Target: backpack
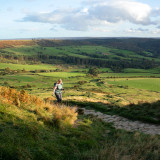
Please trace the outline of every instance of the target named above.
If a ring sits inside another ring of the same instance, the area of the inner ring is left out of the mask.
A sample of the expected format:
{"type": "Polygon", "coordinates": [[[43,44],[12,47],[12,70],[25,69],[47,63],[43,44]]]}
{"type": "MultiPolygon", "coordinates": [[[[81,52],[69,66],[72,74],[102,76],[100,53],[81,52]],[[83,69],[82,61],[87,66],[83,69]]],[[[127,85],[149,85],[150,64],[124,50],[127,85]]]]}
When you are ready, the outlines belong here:
{"type": "Polygon", "coordinates": [[[53,88],[55,88],[55,90],[58,88],[56,87],[57,83],[54,83],[54,87],[53,88]],[[56,87],[56,88],[55,87],[56,87]]]}

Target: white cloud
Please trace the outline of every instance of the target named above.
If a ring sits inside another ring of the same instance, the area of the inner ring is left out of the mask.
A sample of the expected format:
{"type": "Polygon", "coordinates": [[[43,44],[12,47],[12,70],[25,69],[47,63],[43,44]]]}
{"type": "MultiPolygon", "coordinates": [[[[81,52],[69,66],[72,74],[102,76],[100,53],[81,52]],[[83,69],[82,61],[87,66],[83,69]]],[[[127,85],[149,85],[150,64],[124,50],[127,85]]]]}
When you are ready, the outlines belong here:
{"type": "Polygon", "coordinates": [[[152,10],[150,6],[146,4],[141,3],[128,0],[114,0],[116,1],[112,1],[109,3],[103,3],[98,5],[98,4],[90,10],[90,13],[96,17],[96,18],[108,21],[109,22],[114,23],[122,21],[128,21],[132,23],[145,25],[150,24],[152,23],[150,19],[150,15],[152,10]]]}
{"type": "Polygon", "coordinates": [[[89,0],[83,3],[87,4],[83,7],[73,9],[67,8],[69,9],[58,9],[48,13],[39,13],[26,15],[22,20],[23,21],[39,22],[44,23],[57,24],[66,29],[69,30],[87,31],[91,28],[96,28],[99,26],[105,25],[107,28],[107,25],[123,22],[128,22],[139,25],[155,25],[157,24],[156,20],[151,17],[156,16],[160,13],[159,9],[153,10],[149,5],[131,0],[105,0],[107,1],[101,0],[89,0]]]}

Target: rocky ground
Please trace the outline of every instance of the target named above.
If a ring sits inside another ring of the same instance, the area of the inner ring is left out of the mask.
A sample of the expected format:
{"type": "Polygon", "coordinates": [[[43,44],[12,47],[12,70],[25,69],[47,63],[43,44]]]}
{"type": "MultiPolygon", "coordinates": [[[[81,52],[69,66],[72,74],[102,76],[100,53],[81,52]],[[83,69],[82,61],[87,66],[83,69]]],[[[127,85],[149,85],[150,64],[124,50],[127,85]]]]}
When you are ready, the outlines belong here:
{"type": "Polygon", "coordinates": [[[126,118],[115,115],[107,115],[100,112],[96,112],[95,110],[88,110],[84,108],[83,107],[84,113],[85,115],[89,115],[90,114],[96,116],[106,122],[108,122],[113,123],[114,127],[118,129],[123,129],[129,131],[137,131],[142,132],[146,134],[155,135],[160,135],[160,126],[158,125],[156,125],[145,123],[138,121],[133,121],[126,119],[126,118]]]}

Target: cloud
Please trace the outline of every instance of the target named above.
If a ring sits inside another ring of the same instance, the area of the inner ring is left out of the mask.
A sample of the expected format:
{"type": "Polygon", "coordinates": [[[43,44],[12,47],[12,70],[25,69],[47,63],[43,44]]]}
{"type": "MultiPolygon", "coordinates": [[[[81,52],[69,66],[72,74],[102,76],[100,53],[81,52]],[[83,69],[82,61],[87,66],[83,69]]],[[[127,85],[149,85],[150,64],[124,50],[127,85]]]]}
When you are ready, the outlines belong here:
{"type": "Polygon", "coordinates": [[[137,24],[147,25],[152,23],[149,17],[150,14],[152,9],[151,8],[149,5],[137,2],[126,0],[115,0],[117,1],[113,1],[110,3],[103,3],[92,8],[91,10],[91,14],[95,16],[96,18],[108,21],[108,22],[115,23],[123,21],[128,21],[132,23],[137,24]]]}
{"type": "Polygon", "coordinates": [[[71,30],[87,30],[89,24],[93,22],[90,22],[90,18],[88,17],[87,16],[87,9],[85,8],[81,9],[63,9],[56,10],[52,12],[48,13],[41,13],[28,15],[25,17],[24,17],[22,21],[38,22],[45,23],[56,24],[60,24],[63,28],[71,30]]]}
{"type": "Polygon", "coordinates": [[[97,27],[100,25],[104,25],[106,26],[110,24],[114,24],[122,22],[129,22],[133,24],[142,25],[155,25],[158,23],[154,20],[152,20],[153,15],[154,16],[158,16],[159,10],[153,10],[149,5],[131,0],[105,0],[107,1],[101,0],[89,0],[85,2],[85,7],[76,8],[72,9],[68,8],[64,9],[58,9],[48,13],[41,13],[29,14],[24,17],[21,21],[30,22],[39,22],[44,23],[57,24],[64,28],[68,30],[71,30],[86,31],[93,27],[97,27]]]}
{"type": "Polygon", "coordinates": [[[148,32],[150,30],[146,29],[140,28],[135,29],[132,28],[128,29],[127,28],[126,32],[131,33],[137,33],[148,32]]]}
{"type": "Polygon", "coordinates": [[[159,34],[160,33],[160,29],[156,29],[151,32],[153,34],[159,34]]]}
{"type": "Polygon", "coordinates": [[[150,30],[148,29],[138,28],[137,30],[141,31],[142,32],[146,32],[150,30]]]}
{"type": "Polygon", "coordinates": [[[57,32],[58,30],[55,28],[57,27],[54,27],[50,28],[50,32],[51,31],[57,32]]]}
{"type": "Polygon", "coordinates": [[[151,11],[153,12],[152,13],[151,12],[152,16],[156,17],[160,16],[160,8],[157,8],[151,11]]]}

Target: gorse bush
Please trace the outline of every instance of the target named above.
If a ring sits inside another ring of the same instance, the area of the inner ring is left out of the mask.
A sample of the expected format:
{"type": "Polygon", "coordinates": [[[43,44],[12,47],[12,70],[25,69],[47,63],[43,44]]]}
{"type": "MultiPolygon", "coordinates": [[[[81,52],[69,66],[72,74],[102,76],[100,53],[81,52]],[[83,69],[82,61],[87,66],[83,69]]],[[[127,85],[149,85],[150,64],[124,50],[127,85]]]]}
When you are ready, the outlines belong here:
{"type": "Polygon", "coordinates": [[[21,105],[25,105],[32,104],[41,106],[45,105],[45,104],[42,99],[38,98],[39,97],[29,95],[25,90],[18,91],[12,88],[6,87],[0,87],[0,93],[1,101],[6,103],[9,104],[17,105],[18,100],[20,104],[19,103],[19,108],[21,105]]]}
{"type": "Polygon", "coordinates": [[[40,98],[29,94],[24,90],[18,91],[14,89],[7,87],[1,87],[0,85],[0,98],[2,103],[8,104],[15,105],[20,108],[25,108],[25,109],[38,115],[39,115],[39,119],[43,120],[44,122],[48,124],[57,126],[58,127],[62,127],[66,125],[73,125],[77,118],[76,108],[74,108],[68,107],[64,105],[59,106],[61,105],[50,104],[49,102],[46,102],[40,98]]]}

